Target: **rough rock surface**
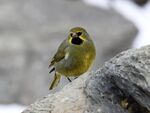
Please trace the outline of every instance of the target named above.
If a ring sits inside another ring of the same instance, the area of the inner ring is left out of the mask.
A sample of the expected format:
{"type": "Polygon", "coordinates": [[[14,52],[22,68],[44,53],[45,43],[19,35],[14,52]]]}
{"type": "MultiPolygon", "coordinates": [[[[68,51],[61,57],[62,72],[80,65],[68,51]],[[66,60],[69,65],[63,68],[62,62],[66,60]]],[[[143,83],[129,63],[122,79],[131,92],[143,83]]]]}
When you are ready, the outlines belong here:
{"type": "Polygon", "coordinates": [[[34,101],[35,99],[45,95],[49,92],[48,88],[51,78],[53,74],[50,75],[48,74],[49,70],[48,68],[49,58],[52,58],[58,46],[67,36],[69,29],[75,26],[84,26],[92,37],[95,43],[97,51],[97,59],[95,64],[95,68],[100,66],[108,59],[113,56],[117,53],[130,47],[137,33],[137,29],[134,25],[112,10],[105,10],[86,5],[79,0],[12,0],[0,0],[0,65],[0,103],[8,103],[13,102],[24,104],[28,104],[34,101]]]}
{"type": "Polygon", "coordinates": [[[150,113],[150,46],[146,46],[139,49],[134,49],[123,52],[117,55],[109,61],[105,63],[103,67],[94,73],[91,73],[80,77],[76,80],[66,86],[60,91],[54,94],[51,94],[32,104],[25,110],[21,113],[150,113]]]}
{"type": "Polygon", "coordinates": [[[49,94],[49,95],[39,100],[33,104],[30,105],[23,113],[55,113],[83,113],[86,106],[86,96],[84,94],[84,85],[86,78],[87,80],[87,76],[86,74],[82,76],[79,79],[75,80],[71,83],[70,84],[65,86],[61,91],[53,94],[49,94]]]}

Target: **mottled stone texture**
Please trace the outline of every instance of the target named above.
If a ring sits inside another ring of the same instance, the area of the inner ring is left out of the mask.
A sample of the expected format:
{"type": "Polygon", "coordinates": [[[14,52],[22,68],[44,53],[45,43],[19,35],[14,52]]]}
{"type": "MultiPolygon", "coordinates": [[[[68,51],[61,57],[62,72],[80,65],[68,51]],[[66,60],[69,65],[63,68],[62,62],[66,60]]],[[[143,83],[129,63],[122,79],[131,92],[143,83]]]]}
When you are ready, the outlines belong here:
{"type": "MultiPolygon", "coordinates": [[[[89,110],[88,108],[89,113],[97,113],[100,108],[102,113],[126,113],[127,111],[121,108],[119,103],[123,100],[128,98],[128,99],[132,100],[133,103],[137,103],[137,109],[141,107],[143,107],[149,110],[150,110],[150,46],[149,46],[139,49],[135,49],[126,51],[121,53],[117,55],[109,61],[105,63],[105,65],[99,70],[89,79],[91,80],[87,80],[87,84],[86,88],[85,88],[89,103],[89,110]]],[[[143,112],[138,111],[138,112],[143,113],[143,112]]],[[[133,105],[131,103],[131,105],[129,107],[133,105]]]]}
{"type": "Polygon", "coordinates": [[[85,74],[78,79],[74,81],[73,82],[66,86],[60,91],[54,94],[50,94],[47,96],[37,101],[29,106],[23,113],[83,113],[86,107],[86,95],[84,93],[84,85],[85,81],[87,78],[87,74],[85,74]]]}
{"type": "Polygon", "coordinates": [[[117,55],[113,58],[104,64],[103,67],[96,71],[89,74],[86,74],[73,81],[73,82],[67,85],[60,91],[54,94],[50,94],[42,99],[30,105],[23,113],[150,113],[150,46],[146,46],[139,49],[132,49],[121,53],[117,55]]]}
{"type": "MultiPolygon", "coordinates": [[[[96,46],[97,52],[97,57],[96,61],[94,65],[94,70],[101,66],[107,60],[119,52],[126,49],[130,48],[133,41],[137,33],[136,27],[129,21],[125,19],[119,14],[112,10],[105,10],[98,8],[86,5],[80,0],[0,0],[0,104],[6,104],[13,103],[28,104],[45,95],[49,92],[48,88],[53,76],[47,72],[49,72],[48,66],[51,58],[52,58],[58,47],[61,42],[67,37],[69,29],[76,26],[81,26],[87,29],[88,33],[90,34],[94,41],[96,46]]],[[[68,83],[64,78],[60,83],[68,83]]],[[[63,86],[63,84],[60,84],[58,89],[63,86]]]]}

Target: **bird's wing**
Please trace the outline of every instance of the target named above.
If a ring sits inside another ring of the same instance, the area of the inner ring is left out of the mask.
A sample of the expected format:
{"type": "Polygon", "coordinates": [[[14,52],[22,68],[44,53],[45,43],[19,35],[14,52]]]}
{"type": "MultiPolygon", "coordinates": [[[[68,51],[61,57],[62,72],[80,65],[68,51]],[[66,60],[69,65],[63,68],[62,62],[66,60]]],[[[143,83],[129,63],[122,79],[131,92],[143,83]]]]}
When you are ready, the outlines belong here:
{"type": "MultiPolygon", "coordinates": [[[[59,47],[56,53],[52,59],[49,65],[49,67],[53,66],[54,64],[62,60],[63,59],[64,59],[66,51],[66,49],[68,46],[67,42],[68,41],[64,40],[59,47]]],[[[53,68],[52,70],[54,70],[53,68]]],[[[51,72],[51,71],[50,70],[50,72],[51,72]]]]}

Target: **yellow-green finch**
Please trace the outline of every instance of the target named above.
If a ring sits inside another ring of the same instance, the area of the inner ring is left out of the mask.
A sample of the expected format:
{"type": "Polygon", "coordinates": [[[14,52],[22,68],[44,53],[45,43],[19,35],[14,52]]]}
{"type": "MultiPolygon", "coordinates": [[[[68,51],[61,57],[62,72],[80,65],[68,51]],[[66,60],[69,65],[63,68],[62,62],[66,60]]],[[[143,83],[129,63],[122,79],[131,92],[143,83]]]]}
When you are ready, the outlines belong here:
{"type": "Polygon", "coordinates": [[[74,27],[76,28],[72,28],[69,33],[68,38],[63,41],[60,45],[56,53],[52,59],[50,63],[49,67],[53,66],[53,67],[50,72],[55,71],[54,79],[52,83],[49,88],[50,90],[57,86],[59,82],[62,75],[66,76],[69,80],[69,77],[76,77],[76,78],[87,71],[91,65],[94,59],[95,59],[96,53],[95,47],[93,42],[91,38],[85,29],[80,27],[74,27]]]}

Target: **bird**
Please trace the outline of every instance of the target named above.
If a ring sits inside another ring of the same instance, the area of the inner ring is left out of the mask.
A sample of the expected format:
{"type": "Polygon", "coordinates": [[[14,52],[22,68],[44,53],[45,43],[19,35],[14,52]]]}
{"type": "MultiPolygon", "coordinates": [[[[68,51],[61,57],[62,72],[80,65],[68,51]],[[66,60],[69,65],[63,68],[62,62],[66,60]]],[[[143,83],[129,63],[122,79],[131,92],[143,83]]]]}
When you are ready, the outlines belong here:
{"type": "Polygon", "coordinates": [[[50,70],[49,74],[50,73],[54,71],[55,72],[53,81],[52,82],[49,88],[49,90],[51,90],[56,87],[59,83],[61,78],[61,76],[65,76],[70,82],[72,81],[68,78],[70,77],[74,77],[77,78],[84,73],[88,71],[89,67],[90,68],[94,61],[96,56],[96,51],[94,43],[92,40],[92,39],[85,29],[81,27],[74,27],[69,31],[69,35],[68,36],[60,45],[56,53],[50,61],[49,68],[54,67],[50,70]]]}

